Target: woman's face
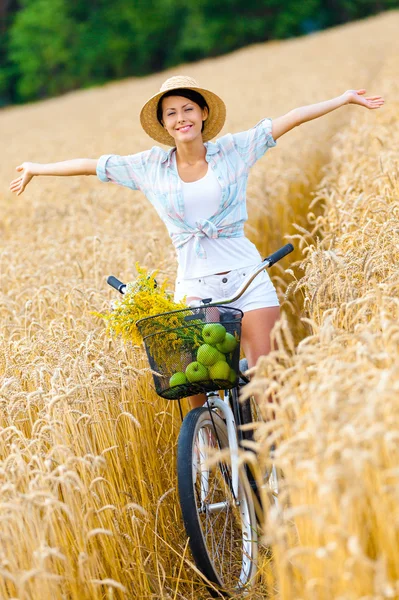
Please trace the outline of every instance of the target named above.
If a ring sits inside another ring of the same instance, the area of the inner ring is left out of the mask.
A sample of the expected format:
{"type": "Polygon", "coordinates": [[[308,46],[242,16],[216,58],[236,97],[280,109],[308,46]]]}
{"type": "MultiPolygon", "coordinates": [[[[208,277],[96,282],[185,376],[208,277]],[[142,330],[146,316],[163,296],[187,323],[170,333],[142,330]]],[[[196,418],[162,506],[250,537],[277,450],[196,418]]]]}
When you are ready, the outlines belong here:
{"type": "Polygon", "coordinates": [[[203,121],[207,118],[208,114],[207,108],[201,109],[199,105],[185,97],[179,96],[168,96],[162,100],[162,119],[165,128],[171,136],[175,139],[176,143],[192,141],[201,135],[203,121]]]}

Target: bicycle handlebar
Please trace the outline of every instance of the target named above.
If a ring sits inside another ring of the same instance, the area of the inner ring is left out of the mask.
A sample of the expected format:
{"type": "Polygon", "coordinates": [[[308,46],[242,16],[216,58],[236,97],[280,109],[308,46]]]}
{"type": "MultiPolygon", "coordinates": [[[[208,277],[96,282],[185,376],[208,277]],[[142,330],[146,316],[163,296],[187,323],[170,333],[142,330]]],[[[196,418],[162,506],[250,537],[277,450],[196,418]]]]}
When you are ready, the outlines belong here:
{"type": "MultiPolygon", "coordinates": [[[[229,304],[240,298],[255,278],[261,271],[274,265],[275,263],[283,258],[294,250],[294,247],[290,242],[267,257],[255,267],[250,275],[244,283],[240,287],[233,298],[212,302],[213,298],[204,299],[200,301],[196,305],[209,306],[223,304],[229,304]]],[[[107,278],[107,283],[122,294],[125,294],[127,286],[122,282],[112,275],[107,278]]]]}
{"type": "Polygon", "coordinates": [[[191,306],[200,305],[206,306],[223,305],[230,304],[238,300],[243,294],[258,274],[266,268],[270,267],[294,250],[294,246],[290,243],[289,243],[279,249],[263,260],[260,264],[256,266],[247,278],[238,289],[233,297],[216,301],[211,298],[205,299],[189,305],[191,306]]]}
{"type": "Polygon", "coordinates": [[[125,284],[119,280],[114,276],[110,275],[107,279],[107,283],[122,294],[126,293],[126,284],[125,284]]]}
{"type": "Polygon", "coordinates": [[[263,260],[268,262],[267,268],[268,268],[275,264],[275,263],[283,258],[294,250],[294,246],[290,243],[289,243],[279,249],[268,257],[263,260]]]}

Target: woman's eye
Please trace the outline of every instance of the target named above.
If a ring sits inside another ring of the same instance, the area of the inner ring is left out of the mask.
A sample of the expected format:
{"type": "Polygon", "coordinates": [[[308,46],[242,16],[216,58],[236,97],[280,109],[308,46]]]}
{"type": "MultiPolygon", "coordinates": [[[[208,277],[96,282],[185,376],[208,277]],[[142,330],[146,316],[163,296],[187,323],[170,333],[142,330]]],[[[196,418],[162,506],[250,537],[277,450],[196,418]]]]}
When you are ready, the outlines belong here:
{"type": "Polygon", "coordinates": [[[188,111],[192,110],[191,106],[190,108],[187,108],[186,111],[188,111]]]}

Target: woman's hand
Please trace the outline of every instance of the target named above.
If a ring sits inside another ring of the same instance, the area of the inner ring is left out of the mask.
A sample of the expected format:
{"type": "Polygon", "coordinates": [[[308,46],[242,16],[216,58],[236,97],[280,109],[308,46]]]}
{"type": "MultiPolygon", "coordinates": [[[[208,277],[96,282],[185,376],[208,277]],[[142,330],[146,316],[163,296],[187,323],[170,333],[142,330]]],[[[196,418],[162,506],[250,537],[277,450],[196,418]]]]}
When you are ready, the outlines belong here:
{"type": "Polygon", "coordinates": [[[33,167],[33,163],[29,162],[24,162],[15,169],[22,174],[21,176],[11,182],[9,188],[10,190],[18,195],[22,194],[28,184],[34,176],[33,167]]]}
{"type": "Polygon", "coordinates": [[[363,89],[357,90],[347,90],[344,94],[345,99],[347,104],[356,104],[364,107],[370,109],[375,109],[379,108],[384,105],[384,99],[380,96],[375,96],[363,97],[367,90],[363,89]]]}

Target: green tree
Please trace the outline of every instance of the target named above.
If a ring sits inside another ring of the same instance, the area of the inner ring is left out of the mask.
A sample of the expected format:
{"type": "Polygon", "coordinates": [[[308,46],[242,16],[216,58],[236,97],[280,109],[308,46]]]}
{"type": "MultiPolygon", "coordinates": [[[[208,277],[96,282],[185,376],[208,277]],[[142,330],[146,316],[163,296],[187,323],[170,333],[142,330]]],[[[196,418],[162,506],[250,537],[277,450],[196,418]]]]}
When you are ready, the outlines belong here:
{"type": "Polygon", "coordinates": [[[198,0],[190,3],[185,0],[71,0],[4,0],[0,7],[0,75],[0,105],[10,101],[24,101],[58,94],[66,91],[132,75],[140,76],[185,62],[216,56],[252,43],[301,35],[321,28],[364,17],[399,5],[399,0],[287,0],[283,3],[279,0],[198,0]]]}
{"type": "Polygon", "coordinates": [[[150,0],[146,2],[139,0],[116,0],[112,2],[101,0],[94,9],[86,5],[85,13],[75,10],[72,14],[79,23],[79,63],[84,72],[84,76],[89,78],[93,76],[102,78],[121,77],[128,75],[140,75],[164,68],[167,57],[179,34],[179,29],[176,23],[179,9],[175,0],[150,0]]]}
{"type": "Polygon", "coordinates": [[[165,68],[170,53],[178,38],[180,30],[177,23],[179,7],[175,0],[152,0],[145,2],[138,0],[78,0],[72,3],[66,0],[24,0],[24,6],[17,15],[10,31],[9,56],[18,74],[17,94],[19,99],[24,100],[52,95],[79,87],[83,87],[130,75],[142,75],[165,68]]]}
{"type": "Polygon", "coordinates": [[[9,33],[9,57],[18,70],[17,94],[19,98],[26,99],[37,97],[43,97],[66,91],[74,86],[74,79],[69,66],[73,56],[73,49],[76,44],[76,28],[72,20],[68,16],[66,5],[68,0],[25,0],[23,9],[18,12],[9,33]]]}
{"type": "Polygon", "coordinates": [[[0,3],[0,107],[14,101],[14,91],[17,74],[16,70],[10,62],[8,54],[8,31],[15,14],[19,7],[18,0],[2,0],[0,3]]]}
{"type": "Polygon", "coordinates": [[[288,0],[282,5],[280,0],[220,0],[216,3],[212,0],[198,0],[194,5],[186,5],[180,35],[176,47],[171,49],[169,64],[175,64],[184,60],[194,60],[208,56],[215,56],[252,43],[271,39],[288,37],[304,33],[304,23],[317,16],[320,22],[321,8],[321,0],[288,0]]]}

